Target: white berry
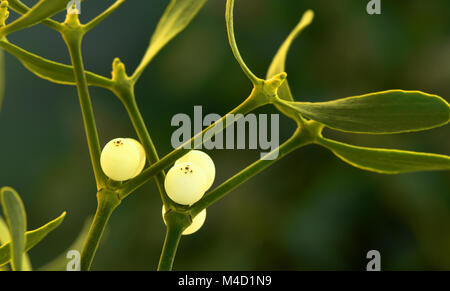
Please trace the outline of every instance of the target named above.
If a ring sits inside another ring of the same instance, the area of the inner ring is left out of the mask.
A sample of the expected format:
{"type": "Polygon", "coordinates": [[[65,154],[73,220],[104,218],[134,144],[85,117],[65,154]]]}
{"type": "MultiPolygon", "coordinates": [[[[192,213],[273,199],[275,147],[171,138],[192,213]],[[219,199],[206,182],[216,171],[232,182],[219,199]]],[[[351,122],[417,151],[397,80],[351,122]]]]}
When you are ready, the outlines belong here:
{"type": "Polygon", "coordinates": [[[138,150],[139,158],[139,165],[135,174],[132,178],[133,178],[140,174],[142,171],[145,165],[146,161],[146,156],[144,148],[141,143],[140,143],[136,140],[131,138],[127,138],[127,140],[131,142],[136,148],[138,150]]]}
{"type": "Polygon", "coordinates": [[[128,180],[134,177],[137,171],[140,164],[140,159],[138,150],[134,144],[128,140],[123,138],[119,138],[112,140],[105,145],[101,154],[100,161],[103,172],[111,179],[117,181],[123,181],[128,180]]]}
{"type": "MultiPolygon", "coordinates": [[[[183,235],[189,235],[194,233],[198,231],[203,225],[205,221],[206,217],[206,209],[205,209],[202,211],[194,217],[192,222],[190,226],[185,229],[182,234],[183,235]]],[[[166,223],[164,217],[165,212],[165,207],[163,206],[162,210],[162,214],[165,225],[166,223]]]]}
{"type": "Polygon", "coordinates": [[[170,199],[179,204],[186,205],[192,205],[201,199],[205,192],[206,180],[206,176],[202,168],[195,164],[190,162],[186,163],[180,163],[173,166],[167,173],[165,181],[165,189],[170,199]]]}
{"type": "Polygon", "coordinates": [[[216,172],[214,163],[210,156],[207,154],[201,151],[197,150],[193,150],[188,153],[176,161],[175,164],[176,165],[180,163],[190,162],[195,164],[201,167],[203,170],[206,176],[207,182],[205,191],[209,189],[212,185],[214,181],[216,172]]]}

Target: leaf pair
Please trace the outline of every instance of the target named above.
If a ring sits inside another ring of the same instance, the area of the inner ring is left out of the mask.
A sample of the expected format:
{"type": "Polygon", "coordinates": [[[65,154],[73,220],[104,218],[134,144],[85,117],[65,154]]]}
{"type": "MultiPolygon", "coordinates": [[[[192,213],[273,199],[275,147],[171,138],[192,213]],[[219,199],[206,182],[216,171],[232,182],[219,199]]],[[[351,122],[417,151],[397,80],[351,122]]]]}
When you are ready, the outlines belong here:
{"type": "MultiPolygon", "coordinates": [[[[357,133],[384,134],[408,132],[429,129],[447,124],[450,118],[450,106],[445,100],[438,96],[416,91],[391,90],[352,97],[326,102],[295,102],[288,84],[286,80],[279,89],[278,94],[281,99],[285,101],[285,106],[304,116],[321,123],[330,128],[342,131],[357,133]]],[[[314,17],[313,11],[306,11],[300,21],[281,46],[274,58],[267,73],[267,79],[285,71],[285,65],[288,51],[294,40],[312,21],[314,17]]]]}
{"type": "MultiPolygon", "coordinates": [[[[429,129],[448,124],[450,117],[450,106],[445,100],[438,96],[416,91],[392,90],[345,98],[327,102],[294,102],[287,80],[278,90],[280,101],[277,106],[282,112],[294,118],[300,115],[316,121],[330,128],[345,132],[375,134],[388,134],[410,132],[429,129]]],[[[450,170],[450,157],[443,155],[439,155],[406,151],[360,147],[350,145],[319,137],[317,143],[327,148],[344,161],[356,167],[366,170],[388,174],[394,174],[417,171],[434,170],[450,170]]],[[[314,14],[308,10],[282,45],[273,60],[267,74],[268,79],[284,71],[288,51],[294,39],[299,35],[301,31],[311,23],[314,14]]]]}
{"type": "MultiPolygon", "coordinates": [[[[136,81],[157,53],[189,24],[206,2],[208,0],[172,0],[158,24],[149,46],[140,64],[133,75],[133,79],[136,81]]],[[[75,85],[75,80],[73,72],[73,67],[46,59],[31,53],[21,48],[10,43],[6,40],[0,40],[0,46],[14,56],[30,71],[39,77],[55,83],[69,85],[75,85]]],[[[87,71],[86,75],[89,85],[105,88],[112,90],[113,84],[112,80],[102,76],[87,71]]],[[[31,13],[30,9],[18,0],[13,0],[10,4],[12,8],[20,13],[25,13],[22,18],[31,13]]]]}
{"type": "MultiPolygon", "coordinates": [[[[7,243],[12,240],[11,239],[11,238],[8,226],[1,216],[0,217],[0,246],[5,243],[7,243]]],[[[28,254],[24,253],[23,256],[22,260],[23,264],[22,269],[24,271],[31,271],[32,269],[31,263],[28,254]]],[[[0,266],[0,271],[4,270],[8,270],[7,265],[2,265],[4,266],[0,266]]]]}
{"type": "Polygon", "coordinates": [[[38,243],[50,232],[60,225],[66,215],[65,211],[61,216],[41,227],[32,231],[26,231],[27,226],[26,215],[22,200],[15,190],[8,187],[0,188],[0,199],[6,221],[7,229],[9,236],[5,235],[6,231],[4,226],[0,228],[0,234],[10,239],[0,247],[0,266],[10,262],[13,270],[19,271],[24,270],[24,254],[38,243]]]}

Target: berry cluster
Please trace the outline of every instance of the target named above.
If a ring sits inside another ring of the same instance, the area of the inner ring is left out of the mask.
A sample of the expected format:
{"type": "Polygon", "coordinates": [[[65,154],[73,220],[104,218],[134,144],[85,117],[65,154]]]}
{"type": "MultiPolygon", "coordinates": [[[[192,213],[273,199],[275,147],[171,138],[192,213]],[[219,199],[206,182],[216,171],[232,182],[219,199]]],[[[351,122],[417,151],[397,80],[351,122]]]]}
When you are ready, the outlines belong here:
{"type": "MultiPolygon", "coordinates": [[[[206,153],[197,150],[193,150],[176,161],[173,167],[168,172],[165,181],[165,189],[170,199],[179,204],[186,205],[192,205],[201,199],[205,193],[213,184],[215,177],[215,166],[213,160],[206,153]]],[[[194,217],[192,223],[188,228],[184,230],[183,235],[188,235],[193,233],[200,229],[206,218],[206,208],[194,217]]],[[[164,205],[162,212],[164,219],[165,210],[164,205]]]]}
{"type": "Polygon", "coordinates": [[[175,162],[175,164],[168,172],[165,181],[165,189],[169,197],[175,202],[182,205],[192,205],[201,199],[205,193],[213,184],[215,177],[215,166],[213,161],[206,153],[197,150],[193,150],[175,162]]]}
{"type": "MultiPolygon", "coordinates": [[[[192,205],[201,199],[205,193],[213,184],[215,177],[215,166],[213,161],[206,153],[197,150],[193,150],[176,161],[174,165],[167,173],[164,185],[167,194],[175,203],[183,205],[192,205]]],[[[100,161],[103,172],[111,179],[117,181],[125,181],[133,178],[140,174],[145,166],[146,158],[145,152],[143,147],[139,142],[134,139],[128,138],[116,138],[107,143],[103,149],[100,161]]],[[[206,218],[206,208],[193,218],[193,222],[188,228],[184,230],[183,235],[188,235],[193,233],[201,228],[206,218]]],[[[162,211],[163,218],[166,211],[164,205],[162,211]]]]}

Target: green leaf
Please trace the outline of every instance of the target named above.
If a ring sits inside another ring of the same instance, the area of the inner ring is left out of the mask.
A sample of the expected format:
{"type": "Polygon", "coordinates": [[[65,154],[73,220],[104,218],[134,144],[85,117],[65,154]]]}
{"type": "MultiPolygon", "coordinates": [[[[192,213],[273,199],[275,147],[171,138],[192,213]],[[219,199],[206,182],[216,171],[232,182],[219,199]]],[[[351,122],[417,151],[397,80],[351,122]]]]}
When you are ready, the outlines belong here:
{"type": "Polygon", "coordinates": [[[32,267],[30,259],[28,255],[29,254],[24,253],[23,255],[22,262],[23,262],[22,271],[32,271],[32,267]]]}
{"type": "Polygon", "coordinates": [[[197,14],[207,1],[208,0],[172,0],[161,18],[151,39],[150,44],[140,64],[133,75],[133,79],[137,80],[154,57],[164,46],[183,30],[184,30],[197,14]]]}
{"type": "Polygon", "coordinates": [[[0,245],[9,241],[11,240],[10,235],[8,227],[6,223],[2,217],[0,215],[0,245]]]}
{"type": "MultiPolygon", "coordinates": [[[[0,217],[0,245],[1,245],[10,241],[11,240],[9,231],[8,227],[6,223],[3,219],[4,218],[0,217]]],[[[29,257],[26,253],[24,253],[23,258],[23,270],[26,271],[31,271],[32,269],[31,263],[29,257]]],[[[1,271],[1,266],[0,269],[1,271]]]]}
{"type": "MultiPolygon", "coordinates": [[[[52,231],[58,227],[62,222],[67,212],[63,212],[59,217],[53,220],[41,227],[32,231],[25,232],[26,240],[26,244],[24,250],[26,252],[32,248],[48,235],[52,231]]],[[[5,264],[9,262],[11,258],[10,253],[11,246],[11,242],[8,242],[0,247],[0,266],[5,264]]]]}
{"type": "Polygon", "coordinates": [[[391,90],[335,100],[334,101],[313,103],[309,102],[293,102],[281,101],[280,104],[296,110],[301,114],[311,119],[319,122],[330,128],[346,132],[376,134],[390,134],[417,131],[429,129],[447,124],[450,117],[450,106],[445,100],[438,96],[416,91],[391,90]]]}
{"type": "MultiPolygon", "coordinates": [[[[4,36],[16,31],[32,26],[65,9],[67,5],[70,0],[41,0],[30,9],[30,10],[20,17],[11,23],[0,29],[0,34],[4,36]]],[[[16,2],[12,5],[16,5],[23,10],[24,5],[19,2],[16,2]]]]}
{"type": "MultiPolygon", "coordinates": [[[[30,8],[22,2],[18,0],[9,0],[8,3],[9,8],[10,8],[14,11],[22,15],[25,14],[30,11],[30,8]]],[[[60,23],[49,18],[47,18],[42,20],[42,23],[48,26],[53,29],[57,30],[62,27],[60,23]]],[[[65,9],[64,7],[62,10],[65,9]]]]}
{"type": "MultiPolygon", "coordinates": [[[[0,245],[4,244],[11,240],[9,231],[6,222],[0,216],[0,245]]],[[[23,270],[26,271],[31,271],[32,269],[31,263],[29,257],[26,253],[24,253],[23,258],[23,270]]],[[[0,269],[1,271],[1,266],[0,269]]]]}
{"type": "Polygon", "coordinates": [[[72,250],[75,250],[81,253],[85,241],[89,233],[90,228],[94,217],[89,217],[85,222],[80,232],[75,240],[72,244],[67,250],[47,264],[39,269],[39,271],[65,271],[68,263],[70,259],[67,258],[67,253],[72,250]]]}
{"type": "Polygon", "coordinates": [[[387,149],[360,147],[347,144],[324,138],[320,138],[317,143],[329,149],[337,156],[344,161],[353,166],[358,168],[383,174],[395,174],[420,171],[445,170],[450,170],[450,156],[434,154],[387,149]]]}
{"type": "MultiPolygon", "coordinates": [[[[293,42],[300,34],[305,28],[311,24],[314,18],[314,12],[311,10],[307,10],[303,15],[300,21],[294,29],[289,35],[279,49],[272,62],[268,70],[267,74],[266,79],[269,79],[280,73],[285,72],[285,67],[287,55],[290,48],[293,42]]],[[[294,101],[287,79],[281,86],[278,90],[278,95],[281,99],[289,101],[294,101]]]]}
{"type": "Polygon", "coordinates": [[[21,199],[15,190],[9,187],[0,188],[0,198],[3,210],[9,229],[11,240],[11,246],[10,250],[11,258],[11,265],[13,270],[20,271],[22,270],[23,262],[23,256],[25,248],[26,217],[25,210],[21,199]]]}
{"type": "MultiPolygon", "coordinates": [[[[69,85],[76,85],[74,76],[73,67],[71,66],[51,61],[29,52],[4,40],[0,40],[0,46],[15,57],[30,71],[39,77],[55,83],[69,85]]],[[[112,80],[96,74],[86,71],[87,80],[89,85],[110,89],[113,85],[112,80]]]]}
{"type": "MultiPolygon", "coordinates": [[[[13,10],[21,14],[23,14],[27,13],[30,9],[29,7],[19,0],[8,0],[9,5],[8,6],[13,10]]],[[[67,6],[67,5],[70,0],[63,0],[65,1],[61,1],[61,3],[68,3],[64,5],[60,4],[59,6],[60,8],[58,12],[66,10],[67,6]]],[[[83,1],[85,0],[80,0],[83,1]]]]}

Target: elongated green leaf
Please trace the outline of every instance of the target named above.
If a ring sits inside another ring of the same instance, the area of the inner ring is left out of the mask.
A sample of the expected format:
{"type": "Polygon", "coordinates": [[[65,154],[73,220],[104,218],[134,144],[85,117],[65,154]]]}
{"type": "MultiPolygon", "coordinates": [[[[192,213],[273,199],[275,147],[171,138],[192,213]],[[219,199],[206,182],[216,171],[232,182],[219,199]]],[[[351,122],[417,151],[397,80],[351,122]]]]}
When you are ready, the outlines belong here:
{"type": "MultiPolygon", "coordinates": [[[[11,240],[9,231],[8,227],[6,223],[3,219],[4,218],[0,217],[0,245],[1,245],[10,241],[11,240]]],[[[23,258],[23,270],[26,271],[31,271],[32,269],[31,263],[29,257],[26,253],[24,253],[23,258]]],[[[0,269],[1,271],[1,266],[0,269]]]]}
{"type": "Polygon", "coordinates": [[[354,146],[324,138],[321,138],[317,143],[329,149],[338,157],[351,165],[361,169],[384,174],[395,174],[421,171],[444,170],[450,170],[450,157],[445,155],[432,154],[409,151],[394,150],[390,149],[371,148],[354,146]]]}
{"type": "Polygon", "coordinates": [[[44,266],[39,269],[39,271],[65,271],[68,263],[71,260],[67,258],[67,253],[72,250],[75,250],[81,253],[85,241],[88,235],[93,219],[93,217],[89,217],[85,222],[80,232],[75,240],[70,247],[66,250],[60,255],[44,266]]]}
{"type": "Polygon", "coordinates": [[[11,265],[13,270],[20,271],[22,270],[23,262],[23,256],[25,248],[26,217],[25,209],[24,208],[23,203],[19,196],[15,190],[9,187],[5,187],[0,190],[0,199],[2,204],[3,212],[6,218],[9,229],[11,240],[11,247],[10,251],[11,255],[11,265]]]}
{"type": "MultiPolygon", "coordinates": [[[[32,26],[44,20],[62,10],[66,8],[67,5],[70,0],[41,0],[36,4],[26,13],[16,20],[11,23],[0,29],[0,34],[4,36],[16,31],[32,26]]],[[[20,5],[18,2],[14,4],[20,5]]],[[[24,9],[23,5],[21,8],[24,9]]]]}
{"type": "Polygon", "coordinates": [[[28,255],[29,254],[24,253],[23,255],[22,262],[23,262],[22,271],[32,271],[32,267],[30,259],[28,255]]]}
{"type": "MultiPolygon", "coordinates": [[[[9,53],[16,57],[27,69],[39,77],[55,83],[69,85],[76,85],[72,66],[67,65],[51,61],[26,51],[4,40],[0,40],[0,46],[6,50],[9,53]]],[[[110,89],[114,83],[109,79],[91,72],[86,72],[86,75],[89,85],[110,89]]]]}
{"type": "Polygon", "coordinates": [[[303,115],[334,129],[347,132],[375,134],[388,134],[417,131],[429,129],[447,124],[450,117],[450,109],[449,105],[445,100],[438,96],[416,91],[389,90],[391,91],[378,92],[360,96],[350,97],[327,102],[319,102],[315,103],[307,102],[284,102],[288,107],[296,110],[303,115]]]}
{"type": "Polygon", "coordinates": [[[6,223],[2,217],[0,217],[0,245],[9,241],[11,240],[10,235],[8,227],[6,223]]]}
{"type": "MultiPolygon", "coordinates": [[[[300,21],[294,29],[289,35],[279,49],[272,62],[268,70],[267,74],[266,79],[269,79],[280,73],[285,72],[285,67],[287,55],[290,48],[293,42],[300,34],[304,29],[312,23],[314,16],[314,12],[311,10],[307,10],[303,15],[300,21]]],[[[287,79],[281,86],[278,90],[278,94],[281,99],[289,101],[294,101],[287,79]]]]}
{"type": "MultiPolygon", "coordinates": [[[[10,8],[18,13],[23,14],[27,13],[30,9],[30,8],[21,1],[19,0],[8,0],[9,5],[8,5],[10,8]]],[[[56,12],[58,12],[66,10],[68,2],[71,0],[67,0],[69,1],[66,1],[66,6],[60,5],[59,6],[60,10],[56,12]]],[[[85,0],[80,0],[83,1],[85,0]]]]}
{"type": "MultiPolygon", "coordinates": [[[[26,239],[25,252],[29,251],[32,248],[43,239],[52,231],[58,227],[62,222],[67,212],[63,212],[59,217],[53,220],[41,227],[32,231],[25,232],[26,239]]],[[[10,254],[11,248],[11,242],[8,242],[0,247],[0,266],[5,264],[9,262],[11,258],[10,254]]]]}
{"type": "Polygon", "coordinates": [[[170,41],[183,30],[187,27],[187,26],[197,14],[207,1],[208,0],[172,0],[161,18],[151,39],[150,44],[140,64],[133,75],[133,79],[137,79],[140,76],[156,54],[170,41]]]}
{"type": "MultiPolygon", "coordinates": [[[[22,15],[27,13],[30,9],[29,7],[19,0],[9,0],[8,3],[9,8],[22,15]]],[[[53,29],[57,29],[61,27],[60,23],[49,18],[42,20],[42,23],[48,26],[53,29]]]]}

